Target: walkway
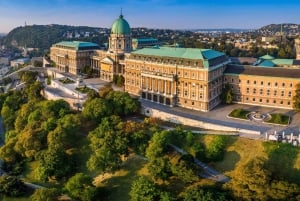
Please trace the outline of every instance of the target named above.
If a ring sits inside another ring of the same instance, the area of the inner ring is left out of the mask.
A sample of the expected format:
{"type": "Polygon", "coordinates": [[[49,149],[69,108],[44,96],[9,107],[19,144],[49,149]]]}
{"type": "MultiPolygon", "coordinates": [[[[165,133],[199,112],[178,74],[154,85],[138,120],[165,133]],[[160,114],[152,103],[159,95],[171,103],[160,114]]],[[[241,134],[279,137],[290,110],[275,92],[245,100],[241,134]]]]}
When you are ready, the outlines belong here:
{"type": "MultiPolygon", "coordinates": [[[[204,163],[195,158],[194,161],[199,167],[203,168],[204,172],[199,175],[205,178],[219,182],[225,183],[230,181],[230,179],[224,175],[223,175],[214,169],[210,167],[204,163]]],[[[182,149],[172,144],[169,145],[177,152],[183,155],[188,153],[182,149]]]]}

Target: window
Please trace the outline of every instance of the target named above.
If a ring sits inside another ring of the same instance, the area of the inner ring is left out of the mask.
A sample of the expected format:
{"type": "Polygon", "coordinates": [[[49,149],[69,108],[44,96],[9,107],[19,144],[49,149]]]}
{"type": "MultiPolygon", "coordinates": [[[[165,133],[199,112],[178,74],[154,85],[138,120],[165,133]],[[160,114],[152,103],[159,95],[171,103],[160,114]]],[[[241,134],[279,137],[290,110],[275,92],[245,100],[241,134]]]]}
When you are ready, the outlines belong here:
{"type": "Polygon", "coordinates": [[[250,84],[250,80],[247,80],[247,84],[250,84]]]}
{"type": "Polygon", "coordinates": [[[268,97],[270,94],[270,90],[268,88],[267,93],[268,97]]]}
{"type": "Polygon", "coordinates": [[[274,96],[277,96],[277,90],[274,90],[274,96]]]}
{"type": "Polygon", "coordinates": [[[291,97],[291,93],[292,94],[290,90],[288,93],[288,97],[291,97]]]}
{"type": "Polygon", "coordinates": [[[290,83],[290,87],[294,86],[292,85],[294,84],[290,83]]]}
{"type": "Polygon", "coordinates": [[[234,81],[234,79],[231,79],[232,84],[234,81]]]}
{"type": "Polygon", "coordinates": [[[195,96],[195,92],[192,92],[192,96],[194,99],[195,96]]]}
{"type": "Polygon", "coordinates": [[[261,81],[261,85],[265,84],[263,83],[265,82],[261,81]]]}
{"type": "Polygon", "coordinates": [[[247,102],[249,99],[247,96],[246,98],[247,102]]]}
{"type": "Polygon", "coordinates": [[[247,88],[246,91],[246,93],[249,93],[249,88],[247,88]]]}
{"type": "Polygon", "coordinates": [[[268,82],[268,86],[272,85],[270,84],[272,83],[268,82]]]}
{"type": "Polygon", "coordinates": [[[267,98],[266,103],[269,103],[269,99],[268,100],[267,98]]]}
{"type": "Polygon", "coordinates": [[[273,100],[273,103],[276,104],[276,100],[273,100]]]}
{"type": "Polygon", "coordinates": [[[290,105],[290,101],[289,100],[287,104],[290,105]]]}
{"type": "Polygon", "coordinates": [[[263,89],[260,89],[260,95],[264,94],[263,93],[263,89]]]}
{"type": "Polygon", "coordinates": [[[284,91],[281,91],[281,95],[283,98],[284,95],[284,91]]]}
{"type": "Polygon", "coordinates": [[[253,98],[252,101],[255,102],[255,98],[253,98]]]}
{"type": "Polygon", "coordinates": [[[239,83],[241,83],[241,80],[239,78],[239,83]]]}
{"type": "Polygon", "coordinates": [[[285,87],[285,83],[282,83],[282,87],[285,87]]]}
{"type": "Polygon", "coordinates": [[[279,86],[278,85],[277,81],[276,83],[275,81],[275,87],[279,86]]]}
{"type": "Polygon", "coordinates": [[[203,98],[203,94],[201,92],[199,97],[200,97],[201,100],[203,98]]]}
{"type": "Polygon", "coordinates": [[[256,81],[254,81],[254,84],[256,84],[256,81]]]}
{"type": "Polygon", "coordinates": [[[256,94],[256,88],[253,89],[253,94],[256,94]]]}
{"type": "Polygon", "coordinates": [[[192,105],[194,105],[194,102],[192,102],[192,105]]]}
{"type": "Polygon", "coordinates": [[[281,106],[283,103],[283,101],[280,101],[281,106]]]}
{"type": "Polygon", "coordinates": [[[188,94],[188,92],[186,91],[184,91],[184,95],[187,96],[188,94]]]}
{"type": "Polygon", "coordinates": [[[262,99],[260,99],[259,102],[262,102],[262,99]]]}

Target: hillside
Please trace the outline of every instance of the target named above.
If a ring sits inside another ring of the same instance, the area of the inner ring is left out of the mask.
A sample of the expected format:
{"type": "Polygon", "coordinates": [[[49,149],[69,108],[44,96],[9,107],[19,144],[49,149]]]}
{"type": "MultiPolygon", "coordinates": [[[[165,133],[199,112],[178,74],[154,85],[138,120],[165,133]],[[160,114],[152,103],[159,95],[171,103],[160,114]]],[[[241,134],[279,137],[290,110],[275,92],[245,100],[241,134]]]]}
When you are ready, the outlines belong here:
{"type": "Polygon", "coordinates": [[[257,30],[259,31],[257,32],[268,35],[273,35],[277,33],[277,34],[281,32],[281,31],[286,34],[292,34],[290,35],[296,34],[300,32],[300,25],[298,24],[286,23],[282,23],[284,24],[272,24],[264,26],[257,30]]]}
{"type": "Polygon", "coordinates": [[[5,46],[10,47],[19,47],[38,48],[42,51],[47,50],[51,47],[52,44],[63,40],[74,40],[89,41],[97,43],[102,44],[107,41],[107,34],[109,30],[105,28],[98,28],[83,26],[75,26],[59,25],[54,24],[50,25],[37,25],[18,27],[14,29],[10,32],[4,37],[2,42],[5,46]]]}

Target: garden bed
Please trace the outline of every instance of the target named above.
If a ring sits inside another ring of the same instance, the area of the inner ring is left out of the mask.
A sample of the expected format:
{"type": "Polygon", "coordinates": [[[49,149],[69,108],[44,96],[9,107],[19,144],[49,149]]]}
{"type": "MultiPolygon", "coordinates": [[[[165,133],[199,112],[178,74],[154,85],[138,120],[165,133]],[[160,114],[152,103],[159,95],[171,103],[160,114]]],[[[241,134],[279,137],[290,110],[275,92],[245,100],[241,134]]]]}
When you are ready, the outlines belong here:
{"type": "Polygon", "coordinates": [[[60,79],[58,80],[64,84],[72,84],[76,82],[68,78],[62,78],[64,79],[60,79]]]}
{"type": "Polygon", "coordinates": [[[270,114],[271,117],[270,120],[266,121],[268,123],[277,124],[284,125],[288,125],[290,120],[290,116],[281,114],[279,113],[273,113],[275,114],[270,114]]]}
{"type": "Polygon", "coordinates": [[[87,94],[89,91],[94,90],[85,86],[83,87],[79,87],[75,88],[75,90],[81,92],[79,93],[87,94]]]}
{"type": "Polygon", "coordinates": [[[247,119],[248,121],[248,119],[247,115],[251,112],[250,111],[239,108],[238,109],[234,109],[228,116],[230,117],[242,119],[247,119]]]}

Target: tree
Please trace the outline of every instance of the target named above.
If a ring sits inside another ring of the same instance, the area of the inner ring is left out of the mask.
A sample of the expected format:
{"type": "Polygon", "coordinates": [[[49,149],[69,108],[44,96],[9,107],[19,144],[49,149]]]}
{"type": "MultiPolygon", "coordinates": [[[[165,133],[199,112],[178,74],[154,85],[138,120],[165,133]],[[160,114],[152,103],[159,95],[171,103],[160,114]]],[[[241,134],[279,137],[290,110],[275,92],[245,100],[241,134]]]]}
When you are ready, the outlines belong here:
{"type": "Polygon", "coordinates": [[[167,180],[172,174],[171,169],[171,165],[168,158],[166,158],[160,157],[150,161],[147,167],[150,174],[153,178],[157,180],[158,179],[167,180]]]}
{"type": "Polygon", "coordinates": [[[247,163],[247,164],[241,167],[237,170],[237,173],[233,178],[227,185],[229,186],[233,193],[236,198],[238,199],[250,201],[255,200],[269,200],[268,195],[266,192],[271,179],[271,172],[268,171],[265,167],[265,159],[263,158],[255,158],[247,163]]]}
{"type": "Polygon", "coordinates": [[[131,199],[129,200],[134,201],[141,201],[141,200],[145,201],[149,201],[158,200],[160,194],[158,189],[153,182],[144,177],[140,177],[135,181],[134,181],[131,187],[130,195],[131,199]]]}
{"type": "Polygon", "coordinates": [[[0,193],[7,195],[11,197],[17,197],[23,195],[26,191],[26,187],[22,181],[15,176],[14,176],[5,175],[0,177],[0,193]]]}
{"type": "Polygon", "coordinates": [[[72,156],[66,154],[64,149],[61,144],[56,144],[49,147],[47,151],[42,152],[39,158],[39,165],[37,170],[39,179],[43,181],[47,181],[51,176],[53,179],[57,179],[59,180],[71,174],[74,170],[76,166],[72,156]]]}
{"type": "Polygon", "coordinates": [[[110,103],[104,99],[102,98],[96,98],[86,102],[83,109],[82,113],[84,117],[95,122],[101,122],[101,119],[112,114],[112,103],[110,103]]]}
{"type": "Polygon", "coordinates": [[[99,89],[99,94],[101,98],[105,98],[108,93],[112,91],[113,91],[113,89],[111,85],[112,84],[106,84],[106,85],[99,89]]]}
{"type": "Polygon", "coordinates": [[[227,83],[226,83],[221,94],[221,99],[222,103],[229,104],[231,104],[233,100],[233,93],[231,89],[229,84],[227,83]]]}
{"type": "Polygon", "coordinates": [[[94,130],[89,133],[88,137],[90,141],[90,146],[93,152],[90,158],[87,163],[88,168],[91,170],[98,170],[102,172],[110,172],[115,170],[119,168],[122,161],[122,156],[127,155],[128,153],[128,141],[125,131],[125,125],[122,121],[119,116],[112,116],[110,117],[103,118],[101,124],[94,130]]]}
{"type": "Polygon", "coordinates": [[[297,83],[295,90],[295,94],[293,98],[293,108],[298,111],[300,111],[300,83],[297,83]]]}
{"type": "Polygon", "coordinates": [[[96,199],[97,192],[97,188],[96,187],[92,185],[92,178],[82,173],[78,173],[69,179],[65,185],[65,190],[67,190],[68,194],[72,197],[76,199],[78,199],[82,201],[91,201],[95,199],[96,199]]]}
{"type": "Polygon", "coordinates": [[[199,186],[194,186],[190,188],[185,192],[183,201],[227,201],[231,200],[227,198],[226,197],[225,193],[222,192],[218,190],[219,191],[213,191],[206,189],[202,188],[199,186]]]}
{"type": "Polygon", "coordinates": [[[176,163],[171,166],[172,173],[179,179],[185,183],[192,183],[199,180],[198,173],[199,175],[200,169],[194,163],[194,159],[192,155],[188,154],[184,155],[182,155],[176,163]]]}
{"type": "Polygon", "coordinates": [[[41,189],[36,189],[32,195],[31,194],[31,198],[30,196],[31,201],[57,201],[60,194],[59,190],[58,190],[54,188],[39,188],[41,189]]]}
{"type": "Polygon", "coordinates": [[[139,105],[138,101],[134,99],[127,93],[126,93],[119,91],[111,91],[106,95],[105,99],[109,102],[113,104],[113,114],[118,115],[127,115],[132,114],[138,111],[139,107],[139,105]]]}

